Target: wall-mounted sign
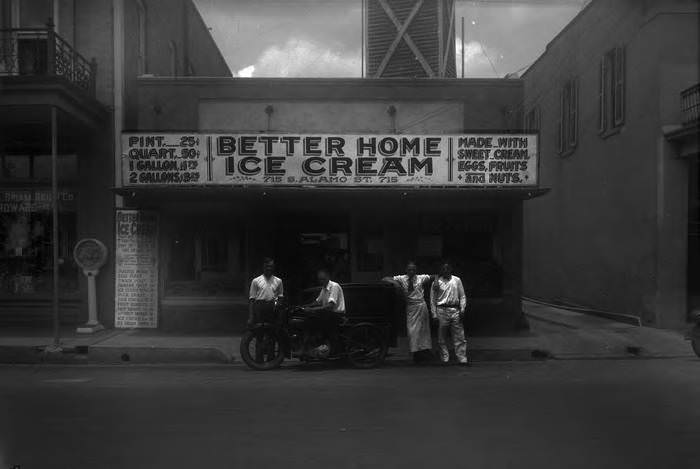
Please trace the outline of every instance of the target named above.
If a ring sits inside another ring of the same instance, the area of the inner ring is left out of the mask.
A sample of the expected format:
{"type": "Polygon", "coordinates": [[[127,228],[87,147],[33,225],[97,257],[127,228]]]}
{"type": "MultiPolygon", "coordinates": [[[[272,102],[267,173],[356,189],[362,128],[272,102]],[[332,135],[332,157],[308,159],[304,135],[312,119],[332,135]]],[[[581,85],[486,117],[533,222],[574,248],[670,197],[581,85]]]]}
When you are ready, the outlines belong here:
{"type": "Polygon", "coordinates": [[[133,210],[117,210],[115,227],[116,231],[115,256],[116,268],[115,328],[156,328],[158,313],[158,215],[152,212],[133,210]]]}
{"type": "MultiPolygon", "coordinates": [[[[44,190],[24,189],[0,191],[0,213],[14,213],[49,212],[52,208],[52,194],[50,188],[44,190]]],[[[75,211],[77,193],[68,191],[59,191],[58,196],[59,210],[64,211],[75,211]]]]}
{"type": "Polygon", "coordinates": [[[440,186],[463,187],[532,187],[538,185],[538,134],[396,135],[185,134],[143,134],[127,133],[122,135],[123,186],[182,185],[336,186],[440,186]]]}

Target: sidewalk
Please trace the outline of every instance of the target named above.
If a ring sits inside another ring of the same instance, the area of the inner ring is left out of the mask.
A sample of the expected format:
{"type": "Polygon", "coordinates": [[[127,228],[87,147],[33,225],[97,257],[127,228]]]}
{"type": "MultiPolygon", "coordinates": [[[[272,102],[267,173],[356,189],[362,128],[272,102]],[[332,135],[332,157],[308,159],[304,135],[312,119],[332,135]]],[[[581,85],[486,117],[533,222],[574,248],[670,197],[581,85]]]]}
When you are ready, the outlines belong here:
{"type": "MultiPolygon", "coordinates": [[[[623,359],[696,357],[682,332],[639,327],[527,301],[522,304],[530,323],[530,330],[514,336],[469,338],[469,349],[474,362],[558,359],[623,359]]],[[[238,353],[240,338],[227,335],[178,335],[149,330],[109,330],[91,335],[79,335],[72,329],[62,331],[61,342],[62,351],[58,353],[46,353],[45,348],[53,343],[50,333],[39,333],[18,329],[0,329],[0,363],[46,363],[95,364],[162,363],[234,363],[239,360],[238,353]]],[[[389,361],[398,364],[410,361],[406,338],[399,338],[399,347],[390,350],[389,361]]]]}

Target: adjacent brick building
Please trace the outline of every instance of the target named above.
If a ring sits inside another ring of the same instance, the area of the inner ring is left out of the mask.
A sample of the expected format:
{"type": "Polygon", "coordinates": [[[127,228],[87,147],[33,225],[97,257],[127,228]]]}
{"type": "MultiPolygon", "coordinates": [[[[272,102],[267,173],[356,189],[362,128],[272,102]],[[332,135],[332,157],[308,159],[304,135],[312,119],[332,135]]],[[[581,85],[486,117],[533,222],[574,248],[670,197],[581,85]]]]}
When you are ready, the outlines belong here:
{"type": "Polygon", "coordinates": [[[524,237],[524,294],[548,301],[637,316],[646,324],[664,327],[683,324],[690,309],[700,307],[700,268],[698,252],[699,203],[698,198],[698,2],[690,0],[594,0],[551,41],[545,51],[523,76],[525,128],[540,130],[542,184],[552,189],[549,194],[526,205],[524,237]]]}

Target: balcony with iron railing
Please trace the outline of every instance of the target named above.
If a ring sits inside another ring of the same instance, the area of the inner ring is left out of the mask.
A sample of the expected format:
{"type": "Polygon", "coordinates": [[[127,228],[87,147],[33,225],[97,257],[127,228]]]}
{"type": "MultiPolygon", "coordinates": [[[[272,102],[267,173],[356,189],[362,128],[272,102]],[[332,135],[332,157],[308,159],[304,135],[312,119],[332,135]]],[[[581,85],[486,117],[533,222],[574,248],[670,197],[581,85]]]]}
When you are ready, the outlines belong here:
{"type": "Polygon", "coordinates": [[[684,127],[690,127],[697,126],[700,121],[700,84],[697,84],[681,92],[681,122],[684,127]]]}
{"type": "Polygon", "coordinates": [[[54,32],[53,26],[49,24],[46,28],[24,28],[0,29],[0,78],[7,77],[43,77],[62,80],[73,85],[94,98],[95,94],[96,60],[89,61],[80,54],[64,39],[54,32]]]}

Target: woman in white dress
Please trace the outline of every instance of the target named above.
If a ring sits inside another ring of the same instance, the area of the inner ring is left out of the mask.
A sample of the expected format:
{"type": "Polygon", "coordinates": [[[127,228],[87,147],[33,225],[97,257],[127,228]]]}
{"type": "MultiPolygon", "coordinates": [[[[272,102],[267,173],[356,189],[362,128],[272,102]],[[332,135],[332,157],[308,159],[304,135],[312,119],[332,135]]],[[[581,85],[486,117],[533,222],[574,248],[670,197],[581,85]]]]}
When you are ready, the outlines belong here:
{"type": "Polygon", "coordinates": [[[409,342],[410,351],[412,352],[414,361],[421,361],[421,359],[427,359],[431,356],[432,345],[430,323],[430,314],[424,298],[424,293],[426,286],[431,282],[431,276],[424,274],[417,274],[417,268],[415,262],[408,262],[406,269],[406,274],[387,277],[383,280],[392,281],[400,285],[406,296],[407,331],[409,342]]]}

